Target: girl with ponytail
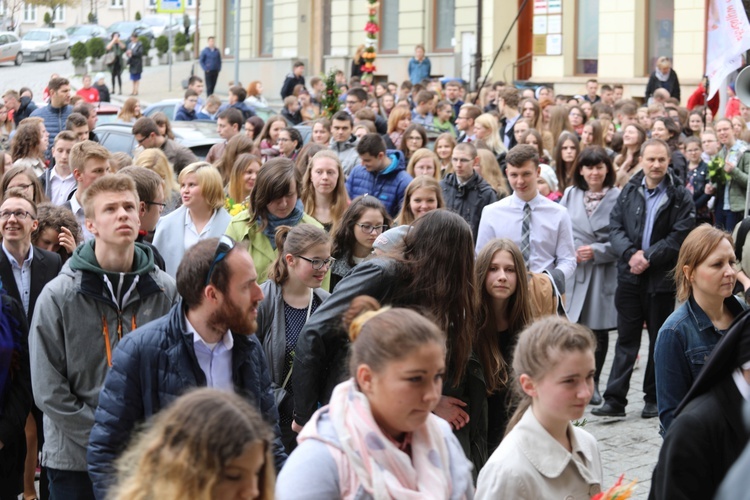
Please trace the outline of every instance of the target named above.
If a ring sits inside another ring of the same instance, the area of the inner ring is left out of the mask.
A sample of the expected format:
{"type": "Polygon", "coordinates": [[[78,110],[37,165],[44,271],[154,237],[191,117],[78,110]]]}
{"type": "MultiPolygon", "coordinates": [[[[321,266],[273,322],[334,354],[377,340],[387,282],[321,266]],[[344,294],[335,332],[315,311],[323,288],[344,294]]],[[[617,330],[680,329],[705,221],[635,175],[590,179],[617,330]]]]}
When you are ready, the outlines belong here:
{"type": "Polygon", "coordinates": [[[351,343],[348,379],[335,387],[328,405],[317,410],[300,434],[298,447],[290,456],[281,472],[277,483],[276,498],[280,500],[291,498],[390,498],[469,499],[473,494],[471,464],[464,456],[460,445],[447,422],[431,413],[440,401],[445,370],[446,336],[434,323],[412,310],[400,308],[382,308],[373,297],[361,296],[354,299],[343,317],[351,343]],[[300,485],[304,485],[304,494],[300,495],[300,485]]]}
{"type": "Polygon", "coordinates": [[[296,435],[291,428],[293,417],[293,405],[291,377],[295,347],[301,331],[310,316],[329,295],[321,285],[332,263],[330,241],[327,233],[321,228],[308,224],[301,224],[295,227],[281,226],[276,229],[275,238],[278,255],[268,273],[268,280],[261,285],[265,299],[259,304],[256,334],[264,349],[265,355],[270,367],[280,417],[279,421],[284,445],[289,454],[296,445],[296,435]]]}
{"type": "Polygon", "coordinates": [[[517,407],[508,425],[505,437],[480,473],[477,488],[476,499],[515,498],[589,498],[601,491],[602,466],[595,438],[581,428],[573,425],[571,421],[582,417],[593,392],[595,338],[592,332],[585,327],[554,316],[550,316],[535,322],[520,334],[513,356],[513,387],[517,397],[517,407]]]}

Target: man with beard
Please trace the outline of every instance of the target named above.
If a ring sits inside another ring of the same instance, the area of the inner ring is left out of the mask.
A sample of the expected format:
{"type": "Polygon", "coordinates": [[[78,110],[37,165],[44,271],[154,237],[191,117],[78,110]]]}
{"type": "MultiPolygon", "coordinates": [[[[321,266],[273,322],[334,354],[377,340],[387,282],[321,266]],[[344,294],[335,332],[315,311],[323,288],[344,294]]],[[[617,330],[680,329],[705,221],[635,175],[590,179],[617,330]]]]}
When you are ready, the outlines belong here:
{"type": "Polygon", "coordinates": [[[112,367],[107,376],[101,393],[88,448],[88,466],[97,498],[106,498],[113,481],[114,463],[129,440],[134,428],[193,387],[208,387],[237,392],[258,408],[266,420],[273,423],[276,436],[274,443],[275,464],[278,471],[286,460],[278,423],[278,414],[274,399],[268,366],[261,345],[255,336],[257,308],[264,295],[256,282],[257,275],[252,258],[229,237],[201,240],[185,253],[176,274],[177,289],[182,298],[166,316],[140,328],[123,339],[114,354],[112,367]]]}

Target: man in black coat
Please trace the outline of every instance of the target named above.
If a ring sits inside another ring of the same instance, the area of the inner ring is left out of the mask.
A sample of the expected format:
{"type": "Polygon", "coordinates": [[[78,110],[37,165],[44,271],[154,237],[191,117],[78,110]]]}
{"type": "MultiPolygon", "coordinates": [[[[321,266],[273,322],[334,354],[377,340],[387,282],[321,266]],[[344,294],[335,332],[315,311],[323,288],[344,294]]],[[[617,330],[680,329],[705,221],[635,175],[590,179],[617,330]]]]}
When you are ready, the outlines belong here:
{"type": "Polygon", "coordinates": [[[635,174],[623,189],[610,216],[610,233],[612,248],[618,255],[618,283],[615,300],[618,316],[617,326],[618,336],[612,368],[604,396],[605,403],[602,407],[593,409],[592,414],[599,416],[625,416],[630,379],[639,349],[644,320],[649,334],[649,351],[643,385],[645,406],[641,415],[644,419],[658,417],[654,365],[654,346],[659,329],[673,311],[675,302],[675,285],[672,273],[675,267],[681,244],[695,225],[695,209],[691,194],[669,168],[670,154],[668,145],[659,139],[651,139],[641,146],[643,171],[635,174]]]}
{"type": "Polygon", "coordinates": [[[305,82],[304,74],[305,66],[302,61],[296,61],[293,66],[293,72],[287,75],[283,84],[280,92],[282,100],[293,94],[294,89],[296,85],[300,84],[304,86],[305,82]]]}

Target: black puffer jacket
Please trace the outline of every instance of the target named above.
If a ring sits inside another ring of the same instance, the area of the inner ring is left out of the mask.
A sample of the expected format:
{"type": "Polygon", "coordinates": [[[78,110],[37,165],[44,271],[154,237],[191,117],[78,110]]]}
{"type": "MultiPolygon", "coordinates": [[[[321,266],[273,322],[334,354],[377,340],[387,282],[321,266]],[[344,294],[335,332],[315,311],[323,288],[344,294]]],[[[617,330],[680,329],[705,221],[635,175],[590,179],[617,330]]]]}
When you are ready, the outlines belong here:
{"type": "Polygon", "coordinates": [[[448,174],[440,183],[446,207],[457,213],[465,219],[470,226],[475,240],[476,240],[480,220],[484,207],[499,200],[493,188],[483,179],[475,173],[469,181],[461,187],[455,173],[448,174]]]}
{"type": "Polygon", "coordinates": [[[695,226],[695,208],[691,194],[671,171],[666,175],[667,191],[658,208],[652,231],[650,247],[643,253],[651,264],[641,275],[635,275],[630,272],[629,259],[641,248],[646,215],[646,204],[642,184],[645,172],[641,171],[634,175],[624,187],[612,211],[610,218],[610,236],[612,248],[619,257],[618,264],[618,281],[644,286],[647,293],[674,293],[675,285],[671,275],[676,263],[681,244],[689,233],[695,226]]]}

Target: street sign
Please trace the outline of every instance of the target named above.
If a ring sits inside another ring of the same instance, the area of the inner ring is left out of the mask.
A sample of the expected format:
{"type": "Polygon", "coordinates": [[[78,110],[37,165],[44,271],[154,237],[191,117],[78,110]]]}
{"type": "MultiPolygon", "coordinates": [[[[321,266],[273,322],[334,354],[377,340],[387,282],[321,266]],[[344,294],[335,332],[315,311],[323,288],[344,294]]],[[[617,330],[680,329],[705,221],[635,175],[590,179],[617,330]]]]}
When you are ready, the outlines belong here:
{"type": "Polygon", "coordinates": [[[185,12],[185,0],[157,0],[157,5],[156,12],[159,13],[180,13],[180,14],[185,12]]]}

